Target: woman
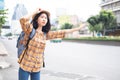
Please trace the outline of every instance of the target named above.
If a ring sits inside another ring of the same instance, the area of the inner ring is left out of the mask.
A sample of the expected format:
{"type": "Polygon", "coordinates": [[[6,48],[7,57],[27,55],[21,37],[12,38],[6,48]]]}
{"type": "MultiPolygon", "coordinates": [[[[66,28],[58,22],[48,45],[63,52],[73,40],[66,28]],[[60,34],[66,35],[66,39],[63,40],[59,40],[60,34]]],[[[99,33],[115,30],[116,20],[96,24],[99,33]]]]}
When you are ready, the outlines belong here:
{"type": "Polygon", "coordinates": [[[33,27],[36,31],[36,32],[34,36],[30,41],[28,45],[27,51],[24,53],[24,57],[22,52],[22,54],[21,54],[19,59],[18,60],[19,66],[20,64],[19,73],[19,80],[28,80],[29,74],[31,79],[32,80],[40,80],[40,71],[43,66],[43,53],[45,48],[46,40],[48,40],[58,38],[64,38],[65,34],[73,32],[79,30],[86,25],[84,25],[84,24],[77,28],[65,30],[54,31],[50,31],[51,26],[50,23],[50,13],[48,11],[42,10],[39,8],[34,12],[33,13],[33,14],[25,16],[20,19],[20,23],[23,31],[25,32],[25,35],[23,43],[26,44],[31,31],[32,31],[33,27]],[[32,21],[30,23],[29,21],[32,17],[32,21]],[[46,35],[46,37],[44,37],[44,32],[46,35]]]}

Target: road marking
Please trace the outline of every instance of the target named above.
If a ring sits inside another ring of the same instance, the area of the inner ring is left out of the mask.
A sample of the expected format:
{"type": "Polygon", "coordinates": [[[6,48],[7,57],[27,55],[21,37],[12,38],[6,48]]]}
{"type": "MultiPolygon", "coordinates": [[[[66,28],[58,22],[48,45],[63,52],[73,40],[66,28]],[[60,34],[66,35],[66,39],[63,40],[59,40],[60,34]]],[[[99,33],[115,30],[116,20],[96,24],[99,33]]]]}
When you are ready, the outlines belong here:
{"type": "Polygon", "coordinates": [[[102,79],[101,79],[95,76],[89,75],[83,75],[71,73],[59,72],[55,72],[48,70],[42,70],[41,73],[43,75],[52,76],[60,78],[63,78],[75,80],[104,80],[102,79]]]}

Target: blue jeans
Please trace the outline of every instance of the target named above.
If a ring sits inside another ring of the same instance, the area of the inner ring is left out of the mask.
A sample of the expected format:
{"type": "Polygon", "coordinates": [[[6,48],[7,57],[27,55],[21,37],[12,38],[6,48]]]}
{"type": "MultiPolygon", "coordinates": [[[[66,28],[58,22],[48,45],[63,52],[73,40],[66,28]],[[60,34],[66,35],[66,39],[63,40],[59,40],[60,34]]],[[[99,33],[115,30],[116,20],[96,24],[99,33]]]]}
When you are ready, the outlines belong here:
{"type": "Polygon", "coordinates": [[[30,75],[30,80],[40,80],[40,72],[29,72],[22,70],[24,69],[19,68],[19,76],[18,74],[19,80],[28,80],[28,79],[30,75]]]}

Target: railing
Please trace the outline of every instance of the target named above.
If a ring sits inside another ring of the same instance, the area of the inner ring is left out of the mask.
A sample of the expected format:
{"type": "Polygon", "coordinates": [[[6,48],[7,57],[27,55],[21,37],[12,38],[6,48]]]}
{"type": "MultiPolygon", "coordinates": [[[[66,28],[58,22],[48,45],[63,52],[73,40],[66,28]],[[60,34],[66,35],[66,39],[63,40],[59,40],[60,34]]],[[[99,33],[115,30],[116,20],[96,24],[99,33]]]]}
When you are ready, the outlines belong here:
{"type": "Polygon", "coordinates": [[[110,4],[117,2],[119,2],[120,0],[112,0],[108,1],[104,1],[99,5],[104,6],[110,4]]]}

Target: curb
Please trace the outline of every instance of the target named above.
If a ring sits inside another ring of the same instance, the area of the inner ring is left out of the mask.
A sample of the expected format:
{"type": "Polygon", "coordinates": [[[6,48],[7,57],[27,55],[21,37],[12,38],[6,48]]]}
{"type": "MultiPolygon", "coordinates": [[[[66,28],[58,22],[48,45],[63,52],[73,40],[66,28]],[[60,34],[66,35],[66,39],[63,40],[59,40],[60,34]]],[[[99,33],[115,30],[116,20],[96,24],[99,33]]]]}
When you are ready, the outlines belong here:
{"type": "Polygon", "coordinates": [[[10,67],[10,64],[7,62],[5,60],[3,56],[0,56],[0,69],[4,69],[10,67]]]}
{"type": "Polygon", "coordinates": [[[0,62],[0,69],[4,69],[10,67],[10,64],[4,61],[5,62],[0,62]]]}
{"type": "Polygon", "coordinates": [[[0,49],[1,47],[0,52],[0,56],[7,56],[8,54],[7,50],[6,49],[2,43],[0,41],[0,49]]]}
{"type": "Polygon", "coordinates": [[[8,53],[6,49],[2,43],[0,41],[0,49],[1,47],[0,52],[0,69],[4,69],[10,67],[10,64],[5,61],[4,57],[9,55],[8,54],[8,53]]]}
{"type": "Polygon", "coordinates": [[[103,45],[116,46],[120,46],[120,41],[104,41],[98,40],[100,41],[92,40],[74,40],[70,39],[72,40],[62,40],[65,42],[70,42],[83,43],[92,44],[97,45],[95,44],[99,45],[103,45]]]}

